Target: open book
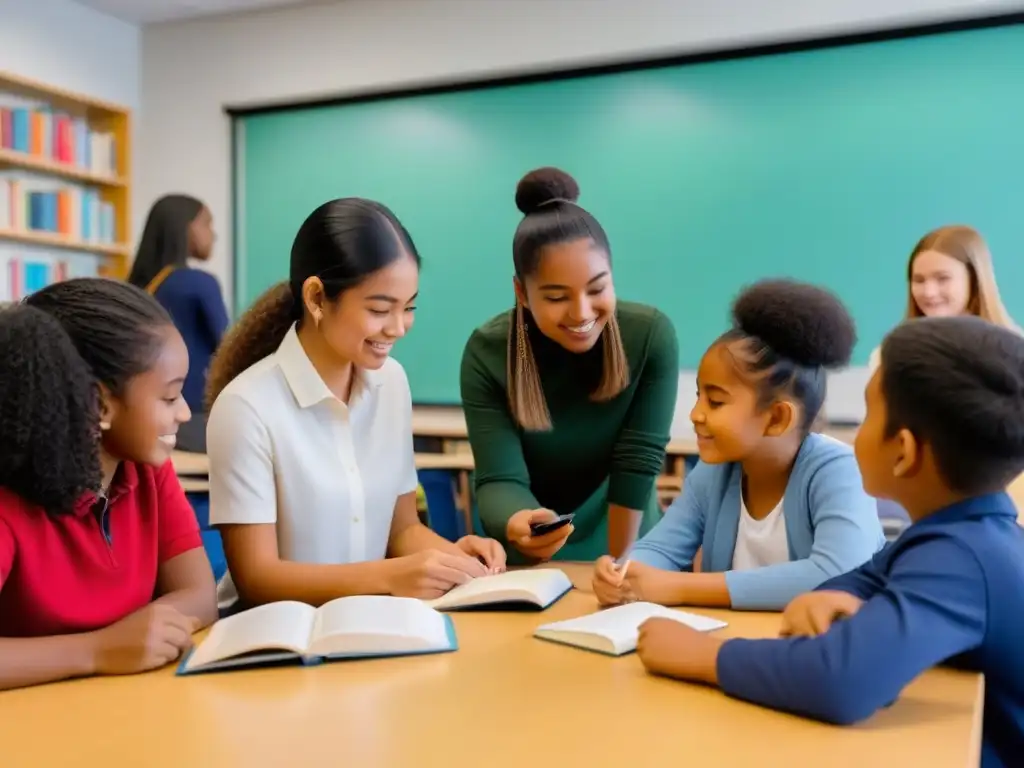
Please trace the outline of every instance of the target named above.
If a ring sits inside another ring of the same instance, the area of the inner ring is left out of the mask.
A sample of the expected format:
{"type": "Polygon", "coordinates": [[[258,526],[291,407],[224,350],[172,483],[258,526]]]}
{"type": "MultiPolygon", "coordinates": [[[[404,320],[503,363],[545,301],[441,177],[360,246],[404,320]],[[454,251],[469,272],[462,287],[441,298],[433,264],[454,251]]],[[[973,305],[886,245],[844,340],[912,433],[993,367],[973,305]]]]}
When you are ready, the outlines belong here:
{"type": "Polygon", "coordinates": [[[611,655],[618,656],[634,651],[637,644],[639,626],[649,618],[663,617],[678,621],[698,631],[710,631],[727,626],[726,622],[645,602],[636,602],[602,610],[579,618],[550,623],[539,627],[534,632],[534,637],[611,655]]]}
{"type": "Polygon", "coordinates": [[[505,608],[523,607],[542,610],[548,607],[573,588],[572,582],[562,570],[548,568],[509,571],[495,575],[480,577],[454,588],[440,598],[427,602],[431,607],[438,610],[451,610],[482,607],[505,608]]]}
{"type": "Polygon", "coordinates": [[[281,601],[253,608],[220,620],[214,624],[206,638],[183,659],[178,668],[179,675],[274,663],[291,662],[313,664],[329,659],[377,657],[434,653],[458,650],[452,620],[417,599],[385,596],[354,596],[336,599],[316,608],[301,602],[281,601]]]}

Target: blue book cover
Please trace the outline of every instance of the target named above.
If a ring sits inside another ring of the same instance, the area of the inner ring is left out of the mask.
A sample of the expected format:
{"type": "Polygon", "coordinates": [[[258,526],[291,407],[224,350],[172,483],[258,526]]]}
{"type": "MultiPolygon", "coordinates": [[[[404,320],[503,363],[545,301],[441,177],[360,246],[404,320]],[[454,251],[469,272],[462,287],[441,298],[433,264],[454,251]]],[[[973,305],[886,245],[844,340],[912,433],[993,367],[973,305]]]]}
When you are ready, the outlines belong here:
{"type": "Polygon", "coordinates": [[[29,192],[28,221],[29,229],[37,231],[45,230],[44,220],[45,220],[43,197],[45,193],[37,192],[29,192]]]}
{"type": "Polygon", "coordinates": [[[46,287],[50,282],[50,269],[48,264],[41,262],[29,261],[24,263],[23,272],[23,286],[25,295],[31,294],[46,287]]]}
{"type": "Polygon", "coordinates": [[[17,151],[27,153],[30,149],[30,111],[25,108],[16,108],[12,110],[12,148],[17,151]]]}
{"type": "Polygon", "coordinates": [[[259,667],[287,665],[312,666],[334,661],[450,653],[458,650],[458,641],[452,618],[415,599],[384,596],[354,596],[334,600],[317,609],[302,603],[287,601],[264,605],[223,618],[214,625],[206,637],[182,657],[174,674],[184,676],[259,667]]]}
{"type": "Polygon", "coordinates": [[[42,209],[43,215],[43,228],[49,232],[58,232],[58,197],[56,192],[45,192],[43,195],[42,209]]]}

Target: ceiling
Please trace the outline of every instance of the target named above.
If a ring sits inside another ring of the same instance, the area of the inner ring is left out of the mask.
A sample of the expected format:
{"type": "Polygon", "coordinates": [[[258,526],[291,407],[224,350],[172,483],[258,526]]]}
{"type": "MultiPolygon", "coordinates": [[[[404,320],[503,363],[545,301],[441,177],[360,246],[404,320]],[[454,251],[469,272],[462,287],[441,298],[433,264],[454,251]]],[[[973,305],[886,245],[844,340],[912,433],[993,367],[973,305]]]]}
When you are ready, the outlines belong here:
{"type": "Polygon", "coordinates": [[[171,20],[177,20],[202,16],[224,14],[299,4],[310,0],[77,0],[78,3],[134,24],[145,24],[171,20]]]}

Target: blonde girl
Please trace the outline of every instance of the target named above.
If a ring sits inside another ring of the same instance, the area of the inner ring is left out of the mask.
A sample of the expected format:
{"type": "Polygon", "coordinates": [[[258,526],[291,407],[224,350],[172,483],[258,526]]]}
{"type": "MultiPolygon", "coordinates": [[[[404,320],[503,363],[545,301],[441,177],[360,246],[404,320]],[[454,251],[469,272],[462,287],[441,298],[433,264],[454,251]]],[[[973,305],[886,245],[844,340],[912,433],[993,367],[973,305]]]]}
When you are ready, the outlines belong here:
{"type": "MultiPolygon", "coordinates": [[[[933,230],[920,239],[912,251],[907,265],[908,296],[905,320],[922,317],[973,315],[1015,331],[1021,332],[1003,304],[997,287],[991,253],[983,237],[971,227],[960,225],[950,225],[933,230]]],[[[873,370],[878,366],[879,350],[875,349],[871,355],[869,366],[873,370]]]]}

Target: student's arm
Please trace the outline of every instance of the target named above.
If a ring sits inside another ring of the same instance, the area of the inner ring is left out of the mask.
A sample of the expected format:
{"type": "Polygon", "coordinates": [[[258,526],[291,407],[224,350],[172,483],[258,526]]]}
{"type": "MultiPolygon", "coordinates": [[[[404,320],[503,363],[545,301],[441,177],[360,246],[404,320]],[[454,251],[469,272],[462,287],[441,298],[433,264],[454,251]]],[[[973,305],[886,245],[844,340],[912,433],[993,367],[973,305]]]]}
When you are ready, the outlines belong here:
{"type": "Polygon", "coordinates": [[[817,587],[814,591],[841,591],[854,596],[861,600],[867,600],[885,587],[886,577],[878,566],[884,549],[878,552],[869,560],[857,568],[829,579],[817,587]]]}
{"type": "Polygon", "coordinates": [[[213,275],[203,272],[197,282],[197,294],[199,309],[208,338],[213,348],[218,346],[229,324],[227,309],[219,283],[213,275]]]}
{"type": "Polygon", "coordinates": [[[508,521],[516,512],[540,507],[530,488],[530,479],[523,454],[518,430],[509,411],[505,388],[489,373],[480,356],[480,347],[486,342],[479,331],[475,331],[466,344],[461,364],[460,379],[461,396],[475,467],[475,485],[478,511],[485,533],[503,543],[507,543],[506,528],[508,521]]]}
{"type": "Polygon", "coordinates": [[[807,558],[744,571],[728,571],[725,575],[732,608],[740,610],[781,610],[797,595],[817,588],[828,579],[855,569],[869,560],[884,544],[875,500],[865,494],[854,456],[844,453],[820,467],[811,479],[808,491],[814,538],[810,554],[807,558]]]}
{"type": "Polygon", "coordinates": [[[628,559],[668,572],[688,571],[692,569],[693,559],[701,545],[706,521],[706,487],[709,477],[709,466],[699,464],[686,478],[681,492],[667,509],[659,522],[642,538],[632,548],[627,555],[628,559]]]}
{"type": "MultiPolygon", "coordinates": [[[[94,643],[90,634],[73,634],[38,638],[12,638],[0,637],[0,690],[4,690],[91,675],[94,668],[94,643]]],[[[16,554],[14,537],[6,523],[0,520],[0,592],[11,570],[16,554]]]]}
{"type": "Polygon", "coordinates": [[[849,618],[834,623],[825,635],[779,640],[728,640],[719,648],[715,665],[717,682],[726,693],[758,704],[837,724],[857,723],[895,700],[904,687],[922,672],[981,643],[986,625],[987,588],[981,566],[973,552],[954,538],[924,540],[902,552],[892,567],[887,585],[849,618]]]}
{"type": "Polygon", "coordinates": [[[339,565],[310,564],[281,560],[278,549],[276,526],[277,513],[274,465],[270,438],[258,413],[242,398],[229,393],[220,395],[211,410],[207,431],[207,447],[210,464],[210,519],[221,531],[227,563],[236,587],[244,603],[255,605],[282,600],[294,600],[318,606],[337,597],[364,594],[387,594],[389,590],[389,567],[387,561],[339,565]]]}
{"type": "Polygon", "coordinates": [[[608,494],[609,510],[609,551],[612,557],[618,557],[628,550],[635,540],[645,509],[656,486],[657,478],[664,468],[665,454],[675,410],[679,384],[678,346],[674,327],[668,317],[658,312],[653,319],[645,360],[629,410],[612,452],[608,494]]]}
{"type": "Polygon", "coordinates": [[[216,583],[204,548],[195,514],[187,499],[174,470],[172,462],[168,461],[156,474],[157,489],[159,496],[159,538],[157,592],[157,602],[171,605],[184,615],[196,619],[201,629],[217,620],[216,583]]]}
{"type": "MultiPolygon", "coordinates": [[[[404,431],[407,436],[399,461],[400,471],[403,480],[393,513],[387,551],[388,557],[404,557],[428,550],[435,550],[462,557],[482,557],[488,568],[504,569],[506,561],[505,551],[497,541],[470,535],[461,538],[458,543],[451,542],[435,532],[421,522],[417,507],[416,494],[419,483],[416,467],[412,426],[412,401],[406,380],[406,402],[404,431]]],[[[475,575],[485,575],[485,569],[479,568],[475,575]]]]}

